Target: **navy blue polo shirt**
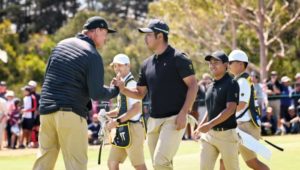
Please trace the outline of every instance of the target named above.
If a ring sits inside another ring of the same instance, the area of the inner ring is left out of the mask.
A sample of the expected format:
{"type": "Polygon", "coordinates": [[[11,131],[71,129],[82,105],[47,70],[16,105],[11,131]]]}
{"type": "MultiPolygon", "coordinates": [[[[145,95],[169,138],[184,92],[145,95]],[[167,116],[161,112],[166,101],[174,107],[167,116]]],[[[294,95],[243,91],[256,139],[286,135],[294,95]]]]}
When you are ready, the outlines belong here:
{"type": "MultiPolygon", "coordinates": [[[[208,115],[208,119],[209,121],[213,119],[219,115],[224,109],[226,109],[227,102],[234,102],[239,103],[239,86],[237,82],[227,73],[219,80],[214,80],[214,82],[210,84],[207,90],[205,99],[207,108],[208,115]]],[[[229,129],[236,128],[237,125],[236,120],[235,114],[232,114],[228,119],[221,123],[215,126],[214,128],[224,128],[229,129]]]]}
{"type": "Polygon", "coordinates": [[[178,51],[169,45],[166,50],[162,54],[158,55],[153,55],[146,59],[144,62],[139,75],[138,86],[147,86],[148,92],[151,102],[151,109],[150,116],[154,118],[163,118],[175,115],[179,113],[185,101],[186,96],[188,88],[183,80],[184,78],[195,74],[191,60],[188,59],[185,54],[178,51]]]}

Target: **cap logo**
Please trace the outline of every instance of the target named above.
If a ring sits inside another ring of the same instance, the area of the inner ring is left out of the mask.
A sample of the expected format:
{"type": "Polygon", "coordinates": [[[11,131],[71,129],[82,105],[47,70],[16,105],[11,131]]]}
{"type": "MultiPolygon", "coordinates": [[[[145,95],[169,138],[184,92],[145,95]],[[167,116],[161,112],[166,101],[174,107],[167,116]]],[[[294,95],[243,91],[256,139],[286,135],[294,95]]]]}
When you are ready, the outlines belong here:
{"type": "Polygon", "coordinates": [[[155,29],[163,32],[167,34],[170,32],[167,31],[156,27],[152,27],[155,29]]]}

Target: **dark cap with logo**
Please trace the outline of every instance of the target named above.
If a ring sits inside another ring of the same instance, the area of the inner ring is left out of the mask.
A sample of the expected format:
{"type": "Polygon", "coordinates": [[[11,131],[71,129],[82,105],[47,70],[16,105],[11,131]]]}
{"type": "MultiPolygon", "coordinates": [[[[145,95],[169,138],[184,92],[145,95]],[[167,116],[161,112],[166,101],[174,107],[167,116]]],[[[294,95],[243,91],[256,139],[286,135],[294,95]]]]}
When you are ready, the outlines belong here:
{"type": "Polygon", "coordinates": [[[139,32],[143,33],[160,32],[165,34],[169,34],[169,28],[167,24],[163,21],[158,19],[151,19],[147,27],[137,29],[139,30],[139,32]]]}
{"type": "Polygon", "coordinates": [[[222,61],[223,63],[228,62],[228,58],[226,54],[222,51],[216,51],[211,54],[205,56],[205,60],[208,61],[212,60],[211,59],[211,58],[215,58],[214,59],[222,61]]]}
{"type": "Polygon", "coordinates": [[[108,29],[108,24],[105,19],[99,16],[96,16],[89,18],[83,26],[83,28],[88,30],[92,29],[99,28],[107,29],[108,31],[108,33],[115,33],[116,31],[116,30],[109,28],[108,29]]]}

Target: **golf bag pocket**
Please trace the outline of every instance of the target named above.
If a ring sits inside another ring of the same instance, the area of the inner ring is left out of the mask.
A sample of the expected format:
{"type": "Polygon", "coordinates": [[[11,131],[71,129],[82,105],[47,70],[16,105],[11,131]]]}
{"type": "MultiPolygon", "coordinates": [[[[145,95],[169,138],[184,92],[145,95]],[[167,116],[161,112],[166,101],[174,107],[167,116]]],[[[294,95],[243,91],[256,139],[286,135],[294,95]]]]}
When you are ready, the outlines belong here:
{"type": "Polygon", "coordinates": [[[129,122],[125,122],[127,123],[123,123],[118,126],[116,130],[116,135],[112,144],[118,147],[125,148],[129,147],[131,143],[131,139],[129,127],[129,122]]]}

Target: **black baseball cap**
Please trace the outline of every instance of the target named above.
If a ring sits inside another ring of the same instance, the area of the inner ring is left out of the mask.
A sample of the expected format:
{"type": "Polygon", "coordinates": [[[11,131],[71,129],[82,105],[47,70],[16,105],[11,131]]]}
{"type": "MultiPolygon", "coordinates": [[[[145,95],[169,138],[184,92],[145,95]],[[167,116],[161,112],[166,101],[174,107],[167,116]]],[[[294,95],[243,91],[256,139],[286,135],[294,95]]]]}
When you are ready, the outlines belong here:
{"type": "Polygon", "coordinates": [[[211,54],[205,56],[205,60],[208,61],[212,60],[210,59],[213,58],[214,58],[223,62],[223,63],[228,62],[228,58],[226,54],[222,51],[216,51],[211,54]]]}
{"type": "Polygon", "coordinates": [[[115,33],[116,31],[116,30],[109,28],[108,29],[108,24],[106,20],[103,18],[99,16],[96,16],[89,18],[83,26],[83,28],[88,30],[98,28],[103,28],[108,30],[108,33],[115,33]]]}
{"type": "Polygon", "coordinates": [[[138,32],[144,33],[159,32],[167,34],[169,34],[169,28],[167,24],[163,21],[158,19],[151,19],[147,27],[137,29],[140,31],[138,32]]]}

